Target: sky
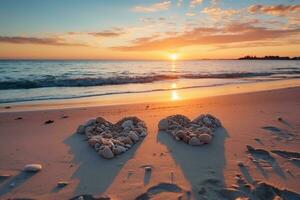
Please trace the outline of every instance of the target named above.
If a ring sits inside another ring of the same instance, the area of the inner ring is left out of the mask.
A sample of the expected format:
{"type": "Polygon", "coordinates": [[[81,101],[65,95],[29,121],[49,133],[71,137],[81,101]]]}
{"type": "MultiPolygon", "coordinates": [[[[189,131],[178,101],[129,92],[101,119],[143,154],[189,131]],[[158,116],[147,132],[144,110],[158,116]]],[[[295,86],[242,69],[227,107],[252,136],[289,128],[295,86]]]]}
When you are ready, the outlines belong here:
{"type": "Polygon", "coordinates": [[[0,0],[0,59],[91,59],[122,60],[164,60],[176,55],[178,59],[186,60],[191,59],[227,59],[236,58],[248,55],[257,56],[273,55],[288,56],[300,56],[300,0],[205,0],[74,0],[0,0]]]}

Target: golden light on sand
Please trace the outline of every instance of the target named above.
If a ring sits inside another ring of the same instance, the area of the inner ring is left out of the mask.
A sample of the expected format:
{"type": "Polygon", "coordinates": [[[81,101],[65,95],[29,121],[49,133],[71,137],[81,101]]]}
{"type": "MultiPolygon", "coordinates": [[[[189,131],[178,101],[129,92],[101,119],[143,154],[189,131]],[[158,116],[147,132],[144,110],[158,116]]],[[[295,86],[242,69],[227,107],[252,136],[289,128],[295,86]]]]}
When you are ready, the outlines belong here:
{"type": "Polygon", "coordinates": [[[174,61],[178,59],[178,55],[176,54],[171,54],[170,53],[169,58],[174,61]]]}

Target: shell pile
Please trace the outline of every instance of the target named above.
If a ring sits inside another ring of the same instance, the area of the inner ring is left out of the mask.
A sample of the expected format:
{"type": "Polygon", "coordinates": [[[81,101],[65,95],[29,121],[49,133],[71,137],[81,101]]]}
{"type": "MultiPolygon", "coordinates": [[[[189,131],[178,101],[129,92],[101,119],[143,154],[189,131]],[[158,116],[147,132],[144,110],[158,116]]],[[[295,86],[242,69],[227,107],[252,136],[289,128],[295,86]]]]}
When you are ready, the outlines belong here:
{"type": "Polygon", "coordinates": [[[222,127],[221,122],[215,117],[209,114],[203,114],[192,120],[183,115],[174,115],[167,117],[163,119],[159,122],[158,127],[160,131],[164,131],[168,133],[173,136],[176,140],[181,141],[194,146],[200,145],[207,144],[211,142],[214,135],[214,132],[217,128],[222,127]]]}
{"type": "Polygon", "coordinates": [[[94,148],[95,151],[105,159],[110,159],[125,152],[131,148],[134,144],[138,142],[147,135],[147,129],[146,125],[143,121],[136,117],[128,117],[124,118],[115,124],[113,124],[101,117],[97,117],[99,118],[89,120],[85,124],[78,127],[77,132],[79,134],[85,135],[90,146],[94,148]]]}

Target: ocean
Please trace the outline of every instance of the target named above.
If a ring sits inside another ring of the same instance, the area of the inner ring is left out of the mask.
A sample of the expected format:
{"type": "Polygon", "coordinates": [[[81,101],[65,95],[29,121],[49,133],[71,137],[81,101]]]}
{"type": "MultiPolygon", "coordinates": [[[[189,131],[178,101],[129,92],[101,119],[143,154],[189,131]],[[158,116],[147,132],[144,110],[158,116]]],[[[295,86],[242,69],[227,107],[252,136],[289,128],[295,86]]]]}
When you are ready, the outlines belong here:
{"type": "Polygon", "coordinates": [[[131,93],[147,93],[157,91],[173,90],[174,89],[181,90],[189,88],[210,87],[232,84],[287,79],[300,78],[300,61],[292,60],[216,60],[188,61],[36,61],[22,61],[4,61],[0,61],[0,103],[24,102],[40,100],[65,99],[131,93]]]}

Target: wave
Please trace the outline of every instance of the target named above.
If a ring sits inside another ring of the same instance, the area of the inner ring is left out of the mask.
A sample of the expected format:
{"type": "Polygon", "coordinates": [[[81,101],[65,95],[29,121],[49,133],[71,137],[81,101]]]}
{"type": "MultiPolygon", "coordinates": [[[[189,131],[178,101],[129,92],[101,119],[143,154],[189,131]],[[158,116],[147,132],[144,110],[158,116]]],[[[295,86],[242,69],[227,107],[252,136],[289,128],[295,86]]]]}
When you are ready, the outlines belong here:
{"type": "Polygon", "coordinates": [[[28,89],[50,87],[87,87],[96,86],[113,85],[117,85],[137,83],[149,83],[159,81],[184,78],[185,79],[233,79],[240,78],[263,77],[268,77],[274,75],[293,75],[300,74],[300,71],[295,70],[293,71],[287,71],[283,73],[278,71],[270,72],[245,72],[223,73],[208,74],[203,73],[193,74],[183,74],[155,75],[155,74],[140,76],[127,76],[101,77],[93,78],[89,77],[83,78],[56,78],[52,76],[48,76],[40,79],[30,80],[18,79],[20,80],[14,80],[0,81],[0,90],[19,89],[28,89]]]}

